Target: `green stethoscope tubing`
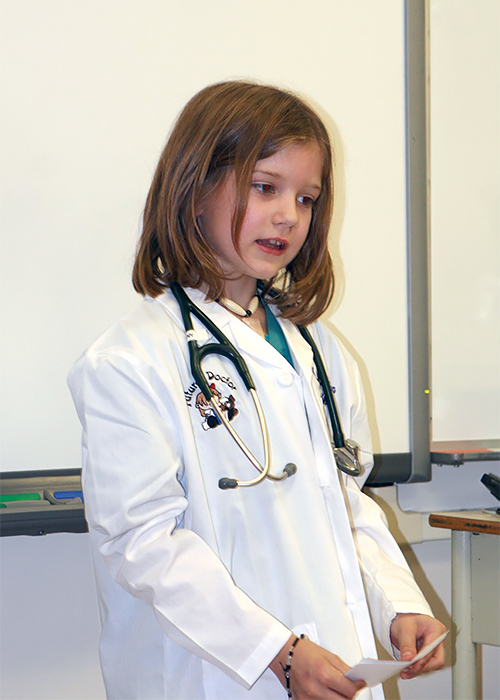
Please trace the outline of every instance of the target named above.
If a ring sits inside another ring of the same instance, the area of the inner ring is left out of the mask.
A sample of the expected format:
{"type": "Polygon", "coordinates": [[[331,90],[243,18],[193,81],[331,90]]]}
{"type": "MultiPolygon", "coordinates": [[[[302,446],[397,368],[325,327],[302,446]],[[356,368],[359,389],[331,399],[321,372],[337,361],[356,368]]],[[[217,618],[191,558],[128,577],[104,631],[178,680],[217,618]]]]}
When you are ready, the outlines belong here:
{"type": "MultiPolygon", "coordinates": [[[[173,283],[170,288],[179,305],[187,339],[191,372],[202,393],[214,410],[218,418],[259,473],[254,479],[244,481],[231,478],[223,478],[219,480],[219,488],[226,489],[256,485],[266,478],[280,482],[296,473],[297,468],[293,463],[287,464],[278,477],[270,473],[270,462],[269,435],[266,421],[254,383],[247,366],[240,353],[225,335],[189,298],[179,283],[173,283]],[[258,461],[236,432],[215,399],[202,368],[202,361],[209,355],[223,355],[233,363],[245,386],[252,397],[257,414],[262,434],[264,450],[264,466],[258,461]],[[205,344],[200,347],[196,340],[191,313],[195,316],[218,342],[205,344]]],[[[324,395],[332,432],[332,447],[338,468],[351,476],[358,476],[363,473],[364,468],[360,460],[360,447],[355,441],[344,438],[339,416],[332,390],[324,364],[318,349],[308,329],[298,325],[299,331],[304,339],[311,347],[319,381],[324,395]]]]}

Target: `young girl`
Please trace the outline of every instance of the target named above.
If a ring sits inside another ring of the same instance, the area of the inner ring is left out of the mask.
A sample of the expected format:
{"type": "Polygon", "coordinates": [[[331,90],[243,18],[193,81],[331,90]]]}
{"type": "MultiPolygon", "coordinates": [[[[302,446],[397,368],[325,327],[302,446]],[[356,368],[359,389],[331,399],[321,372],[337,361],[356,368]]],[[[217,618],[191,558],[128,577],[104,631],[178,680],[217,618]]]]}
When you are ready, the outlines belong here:
{"type": "MultiPolygon", "coordinates": [[[[365,467],[371,467],[369,431],[359,371],[344,347],[316,320],[327,307],[333,292],[333,275],[327,244],[332,205],[332,157],[327,131],[318,116],[299,97],[269,86],[237,81],[209,86],[194,97],[183,110],[162,154],[149,192],[133,275],[135,289],[145,296],[141,304],[94,343],[71,371],[69,382],[83,428],[83,479],[87,517],[93,548],[102,622],[101,661],[109,699],[213,700],[251,698],[262,700],[329,698],[383,697],[381,687],[369,689],[344,677],[345,671],[364,656],[377,657],[372,627],[382,643],[408,659],[445,629],[432,615],[376,505],[359,490],[363,481],[338,471],[331,447],[331,436],[312,351],[296,326],[309,324],[334,389],[345,436],[360,443],[365,467]],[[252,487],[220,488],[220,479],[250,480],[259,475],[226,428],[233,427],[260,465],[267,460],[253,399],[229,357],[209,353],[202,362],[202,382],[192,376],[187,342],[214,343],[213,335],[193,312],[193,330],[187,334],[177,298],[184,291],[190,304],[196,305],[239,351],[251,373],[269,429],[270,476],[252,487]]],[[[443,666],[442,646],[404,673],[408,677],[443,666]]]]}

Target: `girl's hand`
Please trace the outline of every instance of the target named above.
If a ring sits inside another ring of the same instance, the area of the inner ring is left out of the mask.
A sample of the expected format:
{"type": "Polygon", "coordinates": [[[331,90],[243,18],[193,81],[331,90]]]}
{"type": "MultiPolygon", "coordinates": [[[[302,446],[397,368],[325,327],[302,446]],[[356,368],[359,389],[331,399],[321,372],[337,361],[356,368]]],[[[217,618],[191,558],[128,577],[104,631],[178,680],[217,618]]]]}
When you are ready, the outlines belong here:
{"type": "MultiPolygon", "coordinates": [[[[353,698],[366,684],[361,681],[352,682],[343,675],[350,668],[339,657],[331,653],[307,639],[302,639],[295,647],[290,673],[290,684],[293,700],[337,700],[341,698],[353,698]]],[[[269,666],[285,688],[286,685],[283,668],[288,663],[288,652],[295,638],[293,634],[269,666]]]]}
{"type": "MultiPolygon", "coordinates": [[[[390,632],[391,643],[400,651],[401,661],[410,660],[421,648],[434,640],[446,631],[445,626],[439,621],[432,617],[426,615],[410,613],[398,613],[392,622],[390,632]]],[[[444,648],[444,643],[440,643],[432,652],[422,659],[401,672],[401,679],[411,679],[418,675],[443,668],[445,659],[444,648]]]]}

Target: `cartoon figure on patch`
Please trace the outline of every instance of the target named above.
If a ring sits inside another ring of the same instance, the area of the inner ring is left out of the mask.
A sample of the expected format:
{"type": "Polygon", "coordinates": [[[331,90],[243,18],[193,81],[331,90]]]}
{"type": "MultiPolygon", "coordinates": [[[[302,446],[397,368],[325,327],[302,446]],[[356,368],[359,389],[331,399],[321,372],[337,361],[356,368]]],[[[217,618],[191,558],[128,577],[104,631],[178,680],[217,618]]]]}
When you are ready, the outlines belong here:
{"type": "Polygon", "coordinates": [[[228,420],[230,421],[240,412],[235,406],[235,399],[233,395],[229,395],[224,401],[223,406],[227,413],[228,420]]]}
{"type": "MultiPolygon", "coordinates": [[[[204,430],[215,428],[221,423],[212,406],[205,397],[201,391],[196,395],[195,405],[203,419],[202,426],[204,430]]],[[[221,410],[226,412],[228,420],[231,421],[239,412],[235,405],[235,399],[232,394],[227,397],[223,397],[220,391],[216,388],[215,384],[211,383],[210,388],[221,410]]]]}

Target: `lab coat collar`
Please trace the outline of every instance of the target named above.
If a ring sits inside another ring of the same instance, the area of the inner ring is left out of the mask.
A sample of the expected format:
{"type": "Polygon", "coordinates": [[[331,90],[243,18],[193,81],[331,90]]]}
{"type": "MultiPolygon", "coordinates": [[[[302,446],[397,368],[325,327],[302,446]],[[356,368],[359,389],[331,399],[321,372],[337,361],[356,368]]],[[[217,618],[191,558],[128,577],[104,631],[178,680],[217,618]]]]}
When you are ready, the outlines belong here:
{"type": "MultiPolygon", "coordinates": [[[[225,332],[232,335],[233,342],[245,353],[253,358],[261,364],[265,364],[279,369],[288,371],[292,369],[287,360],[261,336],[228,312],[229,317],[228,326],[225,332]]],[[[283,331],[291,353],[295,370],[300,377],[305,377],[309,382],[313,372],[313,356],[311,348],[302,337],[296,326],[292,323],[281,318],[276,306],[269,305],[271,310],[277,318],[283,331]]]]}
{"type": "MultiPolygon", "coordinates": [[[[267,341],[219,304],[213,301],[208,301],[204,292],[198,289],[185,288],[185,292],[189,297],[210,319],[221,330],[237,345],[239,349],[261,362],[281,368],[291,369],[289,363],[278,351],[271,352],[267,341]]],[[[309,381],[312,375],[313,357],[311,348],[302,337],[296,326],[291,322],[281,318],[277,312],[276,307],[270,306],[271,310],[277,317],[282,328],[293,357],[295,369],[300,376],[305,376],[309,381]]],[[[184,330],[182,318],[178,304],[171,291],[167,290],[156,299],[168,312],[179,327],[184,330]]],[[[194,317],[194,326],[197,332],[197,340],[201,343],[207,342],[211,336],[194,317]]]]}
{"type": "MultiPolygon", "coordinates": [[[[210,319],[216,326],[222,330],[230,321],[232,317],[230,313],[218,304],[207,300],[205,293],[201,290],[189,288],[183,288],[188,296],[210,319]]],[[[153,300],[161,304],[166,310],[179,328],[184,331],[184,325],[179,305],[171,290],[169,289],[153,300]]],[[[211,338],[210,334],[198,320],[193,315],[193,323],[196,333],[196,340],[201,344],[205,343],[211,338]]]]}

